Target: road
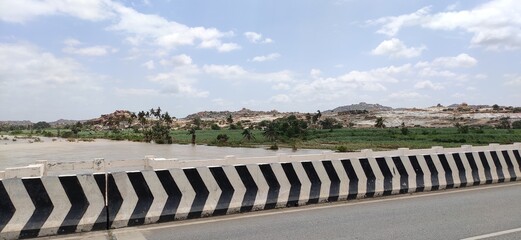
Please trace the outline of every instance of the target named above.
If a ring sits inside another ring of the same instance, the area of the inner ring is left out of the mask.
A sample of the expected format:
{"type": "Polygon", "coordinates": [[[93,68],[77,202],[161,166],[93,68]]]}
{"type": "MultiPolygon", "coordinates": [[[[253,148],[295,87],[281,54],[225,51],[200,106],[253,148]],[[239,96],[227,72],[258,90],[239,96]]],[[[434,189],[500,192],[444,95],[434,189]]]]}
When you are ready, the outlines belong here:
{"type": "Polygon", "coordinates": [[[509,183],[442,191],[354,201],[325,204],[225,216],[151,225],[107,231],[48,238],[46,239],[130,239],[134,240],[155,239],[289,239],[463,239],[521,239],[521,182],[509,183]]]}

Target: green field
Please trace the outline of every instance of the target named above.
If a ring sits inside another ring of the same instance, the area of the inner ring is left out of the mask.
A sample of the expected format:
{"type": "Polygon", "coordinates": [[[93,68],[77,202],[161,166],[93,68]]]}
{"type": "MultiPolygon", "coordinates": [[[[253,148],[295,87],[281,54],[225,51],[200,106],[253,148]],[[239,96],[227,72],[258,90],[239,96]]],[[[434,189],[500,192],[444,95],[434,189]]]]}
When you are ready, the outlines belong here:
{"type": "MultiPolygon", "coordinates": [[[[370,129],[358,129],[342,128],[344,129],[324,130],[317,130],[309,129],[304,137],[287,139],[279,138],[276,143],[280,147],[322,149],[349,151],[356,151],[362,149],[370,149],[379,150],[403,148],[417,149],[422,148],[429,148],[433,146],[456,147],[463,145],[486,145],[493,143],[508,144],[521,141],[521,129],[495,129],[491,128],[479,129],[471,129],[466,133],[459,133],[456,128],[409,128],[407,134],[403,134],[400,128],[370,129]]],[[[264,137],[261,130],[252,130],[255,139],[248,141],[242,138],[242,130],[196,130],[196,143],[201,144],[240,147],[267,147],[273,144],[264,137]],[[225,134],[230,138],[225,142],[220,142],[216,139],[219,134],[225,134]]],[[[99,138],[119,140],[141,141],[143,136],[131,130],[123,130],[115,133],[111,131],[81,131],[76,138],[87,140],[99,138]]],[[[178,144],[190,144],[191,137],[186,130],[176,130],[171,132],[174,142],[178,144]]],[[[27,136],[32,135],[28,130],[14,132],[0,132],[0,134],[27,136]]],[[[47,129],[43,132],[48,136],[56,136],[57,129],[47,129]]],[[[33,131],[32,136],[43,136],[42,132],[37,133],[33,131]]],[[[68,130],[61,129],[61,134],[65,134],[68,130]]]]}

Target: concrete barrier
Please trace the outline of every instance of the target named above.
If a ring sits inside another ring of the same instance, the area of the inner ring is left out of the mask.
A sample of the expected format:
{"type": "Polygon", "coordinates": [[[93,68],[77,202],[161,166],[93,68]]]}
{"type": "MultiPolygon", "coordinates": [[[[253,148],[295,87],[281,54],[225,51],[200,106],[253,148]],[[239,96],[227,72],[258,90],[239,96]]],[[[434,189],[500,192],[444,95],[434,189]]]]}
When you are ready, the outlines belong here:
{"type": "Polygon", "coordinates": [[[113,173],[109,175],[113,182],[109,182],[109,212],[116,214],[109,227],[115,228],[190,218],[195,218],[284,207],[296,206],[326,202],[446,189],[518,180],[521,176],[521,158],[519,150],[505,149],[497,146],[491,151],[461,152],[408,155],[409,151],[402,148],[397,156],[374,156],[354,159],[322,160],[217,166],[162,170],[151,170],[113,173]],[[110,201],[119,203],[111,206],[110,201]]]}
{"type": "Polygon", "coordinates": [[[105,174],[97,174],[99,175],[55,176],[36,178],[13,178],[0,181],[0,239],[20,239],[87,231],[106,229],[105,184],[105,174]]]}
{"type": "MultiPolygon", "coordinates": [[[[0,238],[10,239],[25,238],[123,227],[244,212],[328,202],[455,188],[519,180],[521,176],[521,144],[509,145],[491,145],[487,147],[464,146],[453,151],[437,147],[423,151],[404,149],[387,152],[376,152],[368,150],[350,155],[334,153],[295,156],[281,155],[274,158],[254,158],[265,162],[242,164],[232,164],[238,162],[248,162],[252,159],[241,159],[231,156],[204,166],[180,168],[154,169],[160,166],[167,167],[175,160],[161,160],[148,157],[148,170],[113,172],[109,173],[66,176],[50,176],[38,178],[13,178],[0,180],[0,238]]],[[[107,164],[98,159],[98,164],[91,165],[102,170],[107,164]]]]}

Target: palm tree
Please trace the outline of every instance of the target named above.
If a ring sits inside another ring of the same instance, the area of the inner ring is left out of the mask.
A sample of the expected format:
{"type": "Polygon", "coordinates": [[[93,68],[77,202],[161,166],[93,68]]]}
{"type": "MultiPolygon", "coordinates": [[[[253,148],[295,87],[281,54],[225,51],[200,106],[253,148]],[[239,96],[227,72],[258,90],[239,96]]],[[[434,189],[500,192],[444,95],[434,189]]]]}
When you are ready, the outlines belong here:
{"type": "Polygon", "coordinates": [[[243,137],[243,141],[245,138],[247,141],[251,141],[252,139],[255,140],[255,137],[251,131],[251,130],[246,128],[242,133],[243,137]]]}
{"type": "Polygon", "coordinates": [[[375,125],[373,125],[377,128],[383,128],[387,127],[385,126],[383,117],[378,117],[376,120],[375,125]]]}
{"type": "Polygon", "coordinates": [[[192,135],[191,139],[191,143],[194,145],[195,145],[196,139],[196,130],[195,128],[192,128],[188,131],[187,135],[192,135]]]}
{"type": "Polygon", "coordinates": [[[266,127],[263,132],[263,136],[267,138],[269,141],[274,142],[277,140],[278,136],[277,128],[275,123],[271,122],[266,127]]]}
{"type": "Polygon", "coordinates": [[[226,120],[229,124],[232,124],[233,122],[233,118],[231,114],[229,114],[226,120]]]}

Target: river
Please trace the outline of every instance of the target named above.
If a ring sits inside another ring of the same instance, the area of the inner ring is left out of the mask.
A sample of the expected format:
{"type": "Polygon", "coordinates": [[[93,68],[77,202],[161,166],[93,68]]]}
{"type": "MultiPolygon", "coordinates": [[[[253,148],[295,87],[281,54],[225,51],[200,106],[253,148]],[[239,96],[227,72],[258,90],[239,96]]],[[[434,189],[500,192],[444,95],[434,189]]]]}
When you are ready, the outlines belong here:
{"type": "Polygon", "coordinates": [[[68,162],[72,161],[91,160],[95,158],[103,158],[108,161],[113,160],[127,160],[142,159],[147,155],[154,155],[155,157],[170,158],[177,158],[181,160],[208,159],[212,159],[223,158],[228,155],[234,155],[238,157],[274,156],[280,153],[293,154],[303,154],[322,153],[324,150],[303,149],[295,150],[282,148],[276,151],[259,148],[240,148],[222,147],[199,145],[181,145],[177,144],[165,145],[147,143],[98,139],[92,142],[70,142],[65,139],[54,139],[41,137],[42,142],[35,142],[29,139],[18,139],[14,142],[11,136],[3,136],[8,139],[0,138],[0,170],[9,167],[25,166],[29,164],[33,164],[37,160],[60,161],[68,162]]]}

